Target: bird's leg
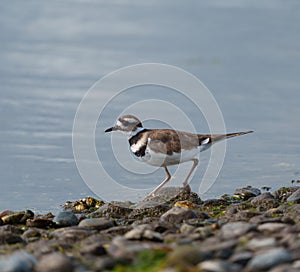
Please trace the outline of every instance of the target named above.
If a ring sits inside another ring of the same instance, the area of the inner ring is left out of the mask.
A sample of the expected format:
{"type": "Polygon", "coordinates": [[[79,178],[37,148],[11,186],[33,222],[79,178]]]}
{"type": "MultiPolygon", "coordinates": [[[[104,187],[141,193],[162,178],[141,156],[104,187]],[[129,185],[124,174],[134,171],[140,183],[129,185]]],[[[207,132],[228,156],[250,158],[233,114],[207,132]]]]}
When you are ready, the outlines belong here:
{"type": "Polygon", "coordinates": [[[171,176],[166,166],[164,166],[165,171],[166,173],[166,177],[161,184],[158,185],[152,192],[147,195],[147,197],[155,196],[156,192],[161,188],[170,180],[171,176]]]}
{"type": "Polygon", "coordinates": [[[196,159],[191,160],[193,161],[193,164],[191,169],[184,181],[183,184],[184,189],[187,185],[188,187],[188,181],[191,175],[195,169],[199,162],[199,161],[200,160],[196,159]]]}

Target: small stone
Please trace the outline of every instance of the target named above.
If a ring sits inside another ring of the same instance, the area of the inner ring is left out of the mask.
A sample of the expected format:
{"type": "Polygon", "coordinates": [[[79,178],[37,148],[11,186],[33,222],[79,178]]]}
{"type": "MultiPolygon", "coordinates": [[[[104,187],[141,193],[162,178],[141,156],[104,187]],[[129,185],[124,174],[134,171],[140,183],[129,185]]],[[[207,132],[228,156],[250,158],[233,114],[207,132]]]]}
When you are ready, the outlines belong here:
{"type": "Polygon", "coordinates": [[[247,251],[239,251],[241,252],[236,252],[230,257],[229,261],[235,263],[239,264],[243,266],[245,266],[252,257],[254,255],[251,252],[247,251]]]}
{"type": "Polygon", "coordinates": [[[51,232],[50,236],[57,239],[62,240],[63,240],[69,243],[73,243],[79,240],[81,240],[95,233],[97,231],[93,230],[84,228],[80,228],[77,226],[75,227],[68,227],[57,229],[51,232]]]}
{"type": "Polygon", "coordinates": [[[247,187],[236,189],[233,196],[235,198],[246,200],[252,197],[255,197],[261,194],[261,192],[258,188],[250,187],[252,186],[247,186],[247,187]]]}
{"type": "Polygon", "coordinates": [[[33,269],[36,263],[36,260],[34,256],[30,254],[25,251],[15,251],[11,256],[1,257],[0,260],[0,271],[7,272],[33,272],[33,269]]]}
{"type": "Polygon", "coordinates": [[[96,242],[88,245],[86,245],[80,249],[80,253],[84,255],[87,254],[89,254],[97,256],[101,256],[106,254],[106,251],[104,247],[100,244],[96,242]]]}
{"type": "Polygon", "coordinates": [[[166,263],[168,267],[174,267],[178,269],[178,271],[188,271],[188,268],[196,265],[200,262],[212,256],[208,252],[199,250],[200,249],[194,246],[181,246],[179,247],[178,247],[167,256],[166,263]]]}
{"type": "Polygon", "coordinates": [[[231,264],[227,262],[220,260],[208,260],[202,262],[197,265],[197,271],[202,272],[202,271],[209,272],[229,272],[227,271],[234,272],[238,272],[242,270],[242,268],[240,265],[236,264],[231,264]]]}
{"type": "Polygon", "coordinates": [[[26,220],[34,217],[34,213],[30,210],[26,210],[24,211],[18,212],[11,214],[6,215],[1,218],[4,225],[5,224],[22,224],[26,223],[26,220]]]}
{"type": "Polygon", "coordinates": [[[89,218],[83,220],[79,223],[79,227],[87,228],[91,229],[100,230],[104,230],[110,228],[114,226],[114,222],[105,218],[89,218]]]}
{"type": "Polygon", "coordinates": [[[28,242],[36,241],[37,240],[44,235],[46,236],[46,231],[44,230],[42,230],[38,228],[30,228],[24,232],[22,236],[23,239],[28,242]]]}
{"type": "Polygon", "coordinates": [[[287,198],[287,202],[291,202],[300,203],[300,187],[298,190],[293,193],[287,198]]]}
{"type": "Polygon", "coordinates": [[[281,202],[285,202],[289,196],[293,194],[293,193],[299,189],[299,187],[295,186],[293,187],[283,187],[279,189],[273,193],[274,197],[280,201],[281,202]]]}
{"type": "Polygon", "coordinates": [[[191,233],[196,229],[195,227],[185,223],[183,223],[180,228],[180,232],[182,233],[186,233],[187,234],[191,233]]]}
{"type": "Polygon", "coordinates": [[[161,216],[160,219],[162,221],[166,221],[174,224],[178,224],[184,222],[184,221],[192,218],[196,218],[196,214],[191,210],[183,207],[174,207],[168,211],[161,216]]]}
{"type": "Polygon", "coordinates": [[[277,245],[276,239],[273,237],[269,237],[271,238],[255,238],[251,240],[246,244],[246,248],[247,248],[254,251],[257,250],[259,250],[263,248],[272,247],[276,247],[277,245]]]}
{"type": "Polygon", "coordinates": [[[273,222],[275,223],[264,223],[258,226],[258,230],[260,231],[277,232],[278,232],[285,228],[289,226],[288,224],[273,222]]]}
{"type": "Polygon", "coordinates": [[[146,229],[143,234],[142,237],[143,239],[147,239],[147,240],[159,242],[163,241],[163,238],[161,234],[152,230],[146,229]]]}
{"type": "Polygon", "coordinates": [[[62,227],[73,226],[78,225],[79,222],[77,217],[71,212],[67,211],[62,211],[64,212],[60,212],[54,219],[54,221],[58,226],[62,227]]]}
{"type": "Polygon", "coordinates": [[[45,255],[43,256],[42,256],[36,267],[36,271],[43,272],[54,272],[52,271],[59,272],[73,272],[74,268],[71,260],[67,257],[66,256],[56,252],[45,255]]]}
{"type": "Polygon", "coordinates": [[[253,198],[250,203],[260,211],[265,211],[270,209],[275,208],[278,206],[278,201],[268,192],[266,192],[262,194],[253,198]]]}
{"type": "Polygon", "coordinates": [[[45,218],[35,218],[33,219],[27,219],[26,224],[27,227],[46,228],[50,228],[55,226],[55,224],[52,220],[45,218]]]}
{"type": "Polygon", "coordinates": [[[291,261],[292,260],[292,256],[290,252],[285,249],[281,248],[277,248],[266,251],[265,252],[255,256],[251,259],[247,265],[247,269],[250,271],[260,271],[269,269],[279,264],[291,261]]]}
{"type": "Polygon", "coordinates": [[[221,227],[221,231],[223,238],[228,239],[230,239],[241,236],[245,234],[251,230],[253,230],[255,229],[255,225],[244,222],[231,222],[226,224],[221,227]]]}
{"type": "Polygon", "coordinates": [[[144,225],[139,225],[134,228],[125,234],[124,237],[129,240],[138,240],[142,239],[143,235],[143,234],[147,228],[149,228],[150,227],[146,224],[142,224],[144,225]]]}
{"type": "Polygon", "coordinates": [[[131,208],[132,204],[131,202],[114,202],[116,201],[108,203],[107,203],[102,206],[101,206],[95,211],[87,215],[88,217],[93,218],[105,217],[116,218],[120,218],[120,219],[128,217],[128,215],[134,210],[131,208]]]}

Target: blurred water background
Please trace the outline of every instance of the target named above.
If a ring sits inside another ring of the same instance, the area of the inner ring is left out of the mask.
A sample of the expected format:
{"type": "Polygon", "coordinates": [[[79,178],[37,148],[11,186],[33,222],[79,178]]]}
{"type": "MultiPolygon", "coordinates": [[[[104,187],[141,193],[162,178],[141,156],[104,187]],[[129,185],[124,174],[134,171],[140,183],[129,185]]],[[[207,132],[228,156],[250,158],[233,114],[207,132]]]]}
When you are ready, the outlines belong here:
{"type": "MultiPolygon", "coordinates": [[[[166,63],[180,67],[197,76],[212,92],[222,111],[228,131],[254,129],[255,134],[228,142],[225,163],[217,181],[202,198],[214,197],[233,192],[235,188],[248,185],[260,187],[269,186],[274,190],[282,186],[289,186],[291,180],[300,179],[300,127],[299,123],[300,109],[300,34],[299,1],[237,1],[233,0],[179,1],[100,1],[96,0],[18,1],[1,1],[0,6],[0,154],[0,210],[9,209],[15,210],[28,208],[37,211],[54,211],[67,200],[73,200],[94,194],[80,177],[74,161],[72,149],[72,126],[77,107],[88,89],[99,79],[106,74],[124,66],[146,62],[166,63]]],[[[135,179],[123,173],[117,175],[126,186],[150,188],[158,184],[164,175],[163,170],[135,179]]],[[[203,170],[199,167],[191,183],[192,187],[197,185],[203,170]]],[[[105,113],[103,123],[111,126],[115,120],[105,113]]],[[[123,111],[121,102],[112,109],[116,115],[123,111]]],[[[125,104],[131,101],[133,93],[122,98],[125,104]]],[[[199,120],[198,132],[207,132],[199,120]]],[[[160,124],[148,122],[147,126],[153,127],[160,124]]],[[[198,116],[194,116],[192,121],[197,123],[198,116]]],[[[109,169],[110,156],[105,164],[109,169]]],[[[119,201],[124,198],[121,191],[119,201]]],[[[204,156],[204,164],[209,158],[204,156]]]]}

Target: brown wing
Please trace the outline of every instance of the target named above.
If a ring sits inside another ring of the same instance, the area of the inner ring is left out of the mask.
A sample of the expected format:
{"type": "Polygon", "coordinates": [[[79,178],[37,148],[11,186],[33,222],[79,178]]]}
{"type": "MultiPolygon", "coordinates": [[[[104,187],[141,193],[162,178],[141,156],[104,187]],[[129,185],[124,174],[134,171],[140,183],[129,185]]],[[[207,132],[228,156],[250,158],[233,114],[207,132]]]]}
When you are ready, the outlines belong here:
{"type": "Polygon", "coordinates": [[[172,130],[164,129],[162,130],[153,130],[149,136],[151,137],[151,141],[148,143],[150,148],[155,152],[160,152],[165,154],[172,155],[173,152],[180,153],[182,149],[190,150],[199,146],[199,140],[197,135],[191,133],[172,130]]]}
{"type": "Polygon", "coordinates": [[[178,131],[166,129],[159,130],[152,130],[148,135],[151,139],[150,143],[148,143],[149,147],[155,152],[160,152],[165,154],[172,155],[173,152],[180,153],[181,149],[190,150],[197,147],[201,145],[207,145],[207,149],[211,144],[229,138],[246,134],[253,132],[254,131],[241,132],[225,134],[195,134],[187,132],[178,131]]]}

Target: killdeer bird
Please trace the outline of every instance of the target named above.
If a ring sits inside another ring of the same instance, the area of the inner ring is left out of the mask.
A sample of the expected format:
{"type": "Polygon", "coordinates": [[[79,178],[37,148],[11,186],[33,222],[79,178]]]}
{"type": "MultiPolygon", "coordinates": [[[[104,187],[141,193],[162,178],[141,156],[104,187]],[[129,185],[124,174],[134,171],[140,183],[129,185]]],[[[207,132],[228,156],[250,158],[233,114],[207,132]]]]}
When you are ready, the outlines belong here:
{"type": "Polygon", "coordinates": [[[105,130],[104,132],[119,131],[127,135],[130,147],[131,150],[135,157],[149,165],[163,167],[166,173],[166,178],[147,196],[154,196],[160,188],[161,188],[170,180],[171,176],[167,166],[179,164],[185,162],[192,161],[193,165],[183,183],[184,187],[188,186],[188,181],[199,162],[197,158],[198,153],[208,149],[213,144],[225,139],[250,133],[254,131],[239,132],[226,134],[197,134],[169,129],[149,129],[143,128],[142,122],[139,119],[132,115],[124,115],[119,118],[114,126],[105,130]]]}

